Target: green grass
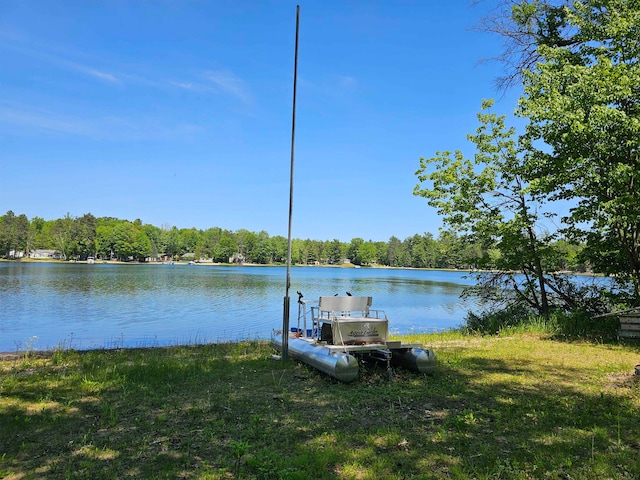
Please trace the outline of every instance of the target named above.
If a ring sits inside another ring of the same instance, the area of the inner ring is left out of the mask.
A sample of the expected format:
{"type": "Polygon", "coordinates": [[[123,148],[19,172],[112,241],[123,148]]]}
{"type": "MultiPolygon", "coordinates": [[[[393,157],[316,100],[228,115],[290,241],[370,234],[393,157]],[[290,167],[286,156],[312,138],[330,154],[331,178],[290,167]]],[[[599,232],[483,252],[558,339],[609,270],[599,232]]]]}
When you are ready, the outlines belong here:
{"type": "Polygon", "coordinates": [[[496,337],[465,336],[453,333],[413,336],[407,341],[418,341],[435,350],[440,362],[437,374],[430,376],[399,370],[389,382],[383,368],[365,367],[356,381],[345,385],[292,360],[286,365],[271,359],[273,352],[266,342],[248,342],[202,346],[78,352],[70,350],[15,355],[0,361],[0,479],[118,478],[263,479],[393,479],[424,478],[527,479],[531,478],[614,479],[640,479],[640,378],[633,375],[634,365],[640,362],[640,348],[636,345],[598,344],[585,342],[563,343],[536,334],[511,333],[496,337]]]}

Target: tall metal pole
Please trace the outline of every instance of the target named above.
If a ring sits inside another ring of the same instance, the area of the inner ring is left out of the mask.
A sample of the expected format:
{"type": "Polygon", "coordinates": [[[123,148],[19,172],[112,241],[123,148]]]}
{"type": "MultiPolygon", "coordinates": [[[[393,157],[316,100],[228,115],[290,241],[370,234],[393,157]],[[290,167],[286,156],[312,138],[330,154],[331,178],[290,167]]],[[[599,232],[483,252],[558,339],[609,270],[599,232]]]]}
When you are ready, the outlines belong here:
{"type": "Polygon", "coordinates": [[[292,238],[293,191],[294,183],[294,158],[295,136],[296,104],[297,78],[298,50],[299,20],[300,6],[296,6],[296,22],[295,45],[294,68],[293,97],[292,120],[291,152],[290,165],[290,184],[289,207],[288,232],[288,242],[285,295],[283,305],[282,351],[282,362],[288,362],[288,338],[290,315],[290,295],[289,297],[291,262],[292,238]]]}

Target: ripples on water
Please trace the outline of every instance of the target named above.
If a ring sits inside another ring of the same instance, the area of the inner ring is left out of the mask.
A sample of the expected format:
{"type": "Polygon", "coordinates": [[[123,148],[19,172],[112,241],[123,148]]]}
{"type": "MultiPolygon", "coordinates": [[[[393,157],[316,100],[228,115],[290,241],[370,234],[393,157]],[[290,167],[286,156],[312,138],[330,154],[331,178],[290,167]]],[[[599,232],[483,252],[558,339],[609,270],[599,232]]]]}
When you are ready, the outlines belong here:
{"type": "MultiPolygon", "coordinates": [[[[0,268],[0,351],[61,346],[83,349],[123,346],[143,346],[231,341],[249,338],[268,338],[273,328],[281,328],[286,271],[285,267],[219,267],[215,266],[24,263],[2,262],[0,268]]],[[[459,272],[350,268],[294,267],[291,271],[291,326],[297,323],[297,290],[302,291],[306,299],[317,300],[318,296],[350,293],[373,297],[373,307],[386,311],[393,332],[402,333],[450,328],[460,325],[465,313],[465,306],[459,296],[464,286],[471,283],[459,272]]]]}

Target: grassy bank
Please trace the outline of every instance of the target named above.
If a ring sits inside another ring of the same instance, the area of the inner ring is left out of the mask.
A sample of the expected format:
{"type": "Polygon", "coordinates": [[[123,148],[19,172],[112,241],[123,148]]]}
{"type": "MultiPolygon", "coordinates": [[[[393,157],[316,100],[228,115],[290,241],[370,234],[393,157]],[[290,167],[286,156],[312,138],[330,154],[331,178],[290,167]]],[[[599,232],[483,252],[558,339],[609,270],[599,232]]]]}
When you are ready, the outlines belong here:
{"type": "Polygon", "coordinates": [[[0,479],[54,478],[289,478],[294,479],[509,478],[640,479],[640,377],[633,376],[634,365],[640,362],[639,346],[563,343],[533,335],[482,337],[441,334],[417,338],[436,352],[441,366],[433,377],[399,370],[390,382],[382,369],[368,367],[354,383],[342,384],[293,361],[285,366],[270,358],[273,352],[265,342],[111,351],[57,351],[43,356],[34,353],[6,356],[0,362],[0,479]]]}

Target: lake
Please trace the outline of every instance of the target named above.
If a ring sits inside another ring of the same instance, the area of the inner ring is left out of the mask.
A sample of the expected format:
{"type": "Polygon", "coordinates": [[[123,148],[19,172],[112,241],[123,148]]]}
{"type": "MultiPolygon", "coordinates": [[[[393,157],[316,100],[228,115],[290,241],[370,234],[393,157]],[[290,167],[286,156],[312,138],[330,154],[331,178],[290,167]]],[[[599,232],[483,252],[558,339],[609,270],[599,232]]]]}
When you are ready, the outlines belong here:
{"type": "MultiPolygon", "coordinates": [[[[0,352],[30,349],[72,348],[82,349],[190,344],[269,338],[273,329],[281,329],[285,291],[286,267],[187,265],[133,265],[0,262],[0,352]]],[[[374,297],[372,308],[383,309],[388,316],[390,330],[394,333],[429,332],[457,327],[462,323],[468,306],[460,297],[463,288],[473,283],[464,272],[369,268],[291,267],[291,326],[297,325],[298,308],[296,291],[302,291],[306,300],[317,300],[320,296],[354,294],[374,297]]]]}

